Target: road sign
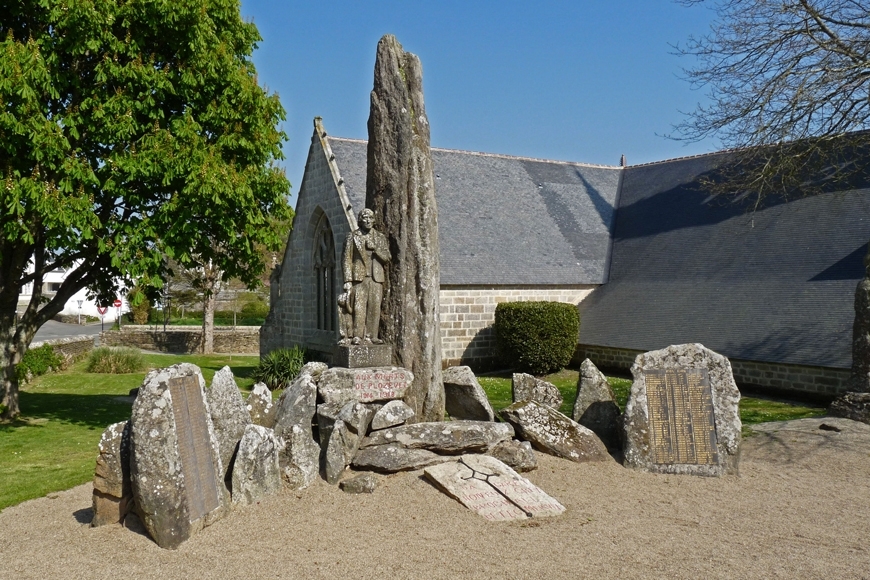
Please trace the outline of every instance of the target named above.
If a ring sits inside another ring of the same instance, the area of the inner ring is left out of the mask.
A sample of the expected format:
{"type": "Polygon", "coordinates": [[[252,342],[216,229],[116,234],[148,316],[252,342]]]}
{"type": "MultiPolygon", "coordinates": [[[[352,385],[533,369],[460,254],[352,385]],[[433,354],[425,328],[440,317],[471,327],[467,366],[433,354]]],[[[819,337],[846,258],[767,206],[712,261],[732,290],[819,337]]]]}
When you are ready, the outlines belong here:
{"type": "Polygon", "coordinates": [[[120,308],[122,305],[122,303],[120,299],[116,299],[113,303],[113,306],[117,308],[120,308]]]}
{"type": "Polygon", "coordinates": [[[107,312],[108,308],[109,307],[103,306],[98,306],[97,309],[98,313],[102,316],[107,312]]]}

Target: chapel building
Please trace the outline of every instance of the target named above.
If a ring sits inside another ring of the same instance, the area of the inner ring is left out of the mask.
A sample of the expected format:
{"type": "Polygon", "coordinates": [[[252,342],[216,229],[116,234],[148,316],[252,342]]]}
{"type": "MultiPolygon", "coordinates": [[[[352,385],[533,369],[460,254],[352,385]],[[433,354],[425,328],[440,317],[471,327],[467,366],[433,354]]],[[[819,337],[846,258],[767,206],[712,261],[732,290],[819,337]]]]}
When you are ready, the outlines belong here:
{"type": "MultiPolygon", "coordinates": [[[[438,210],[441,275],[439,292],[443,365],[466,364],[479,371],[495,367],[494,314],[498,302],[528,300],[563,301],[579,306],[581,320],[576,359],[590,358],[602,370],[626,373],[637,354],[674,344],[698,342],[730,358],[737,383],[828,399],[843,391],[850,372],[854,291],[864,274],[863,260],[870,237],[870,198],[866,189],[834,191],[769,204],[759,210],[713,196],[698,182],[726,160],[723,152],[633,166],[604,166],[432,148],[438,210]]],[[[317,118],[284,261],[273,273],[271,311],[261,331],[261,354],[298,344],[328,360],[338,339],[336,300],[342,286],[341,253],[346,235],[356,227],[356,215],[365,205],[366,141],[329,137],[317,118]]]]}

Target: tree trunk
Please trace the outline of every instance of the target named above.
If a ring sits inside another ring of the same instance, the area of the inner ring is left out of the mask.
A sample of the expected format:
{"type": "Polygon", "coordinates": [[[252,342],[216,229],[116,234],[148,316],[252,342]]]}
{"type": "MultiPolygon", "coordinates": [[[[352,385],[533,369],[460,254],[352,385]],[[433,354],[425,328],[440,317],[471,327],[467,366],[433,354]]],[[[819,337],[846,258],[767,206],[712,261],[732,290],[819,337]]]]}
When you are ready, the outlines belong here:
{"type": "Polygon", "coordinates": [[[7,344],[0,357],[0,365],[2,365],[2,401],[0,401],[0,419],[7,420],[15,419],[20,414],[19,399],[19,384],[17,376],[17,364],[20,362],[21,356],[15,348],[11,344],[7,344]]]}
{"type": "Polygon", "coordinates": [[[216,294],[212,292],[207,292],[203,302],[203,327],[201,345],[203,354],[211,354],[215,351],[213,349],[214,329],[214,316],[216,304],[216,294]]]}
{"type": "Polygon", "coordinates": [[[5,316],[1,325],[3,329],[3,343],[0,352],[0,390],[0,419],[7,420],[12,420],[18,417],[20,413],[19,398],[19,383],[17,375],[17,366],[28,348],[38,328],[37,324],[33,321],[33,313],[29,313],[22,320],[14,324],[14,313],[10,316],[5,316]]]}

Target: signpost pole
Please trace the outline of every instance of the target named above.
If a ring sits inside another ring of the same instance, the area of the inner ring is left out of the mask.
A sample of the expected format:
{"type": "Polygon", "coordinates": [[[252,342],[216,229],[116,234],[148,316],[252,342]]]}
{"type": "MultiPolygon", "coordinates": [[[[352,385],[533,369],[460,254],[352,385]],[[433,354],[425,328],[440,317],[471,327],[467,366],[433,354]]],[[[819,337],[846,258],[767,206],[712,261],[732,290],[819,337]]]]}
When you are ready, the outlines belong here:
{"type": "Polygon", "coordinates": [[[104,332],[104,316],[109,308],[106,306],[98,306],[97,309],[101,319],[101,333],[104,332]]]}
{"type": "Polygon", "coordinates": [[[121,310],[122,302],[120,299],[116,299],[113,303],[113,306],[115,306],[118,326],[120,332],[121,326],[121,310]]]}

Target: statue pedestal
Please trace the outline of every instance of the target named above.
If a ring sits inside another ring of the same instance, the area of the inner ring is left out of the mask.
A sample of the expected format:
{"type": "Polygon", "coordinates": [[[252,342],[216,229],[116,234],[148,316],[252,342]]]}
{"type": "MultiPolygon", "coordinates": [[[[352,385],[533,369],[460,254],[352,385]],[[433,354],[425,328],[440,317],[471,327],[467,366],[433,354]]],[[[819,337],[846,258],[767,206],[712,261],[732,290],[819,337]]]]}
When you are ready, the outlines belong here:
{"type": "Polygon", "coordinates": [[[388,367],[392,365],[392,347],[386,343],[382,345],[338,345],[336,348],[333,362],[333,366],[342,367],[350,369],[372,367],[388,367]]]}

